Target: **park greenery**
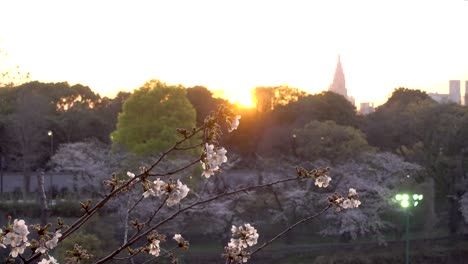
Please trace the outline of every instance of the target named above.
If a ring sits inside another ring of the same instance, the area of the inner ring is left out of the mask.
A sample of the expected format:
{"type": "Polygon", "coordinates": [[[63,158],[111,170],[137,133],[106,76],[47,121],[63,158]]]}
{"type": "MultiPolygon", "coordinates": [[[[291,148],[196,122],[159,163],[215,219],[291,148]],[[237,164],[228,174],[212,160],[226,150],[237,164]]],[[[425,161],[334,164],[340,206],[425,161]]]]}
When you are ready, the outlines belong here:
{"type": "Polygon", "coordinates": [[[359,115],[354,106],[342,96],[331,92],[308,94],[296,88],[285,86],[254,88],[252,94],[257,105],[253,109],[241,108],[214,96],[203,86],[187,87],[151,80],[133,92],[121,92],[114,98],[101,97],[83,84],[47,83],[26,80],[22,83],[15,83],[13,78],[0,88],[0,150],[2,170],[22,172],[23,178],[19,200],[55,200],[63,197],[42,197],[45,192],[31,190],[31,181],[55,171],[74,174],[75,184],[68,189],[63,205],[35,201],[34,213],[26,212],[17,201],[2,200],[2,205],[11,217],[2,228],[0,245],[9,248],[3,256],[29,263],[54,263],[56,257],[60,263],[146,262],[156,258],[166,258],[174,263],[183,257],[188,248],[211,241],[224,241],[220,252],[227,263],[255,262],[258,252],[282,239],[289,241],[299,233],[335,237],[345,242],[362,238],[384,245],[391,237],[399,237],[402,231],[395,219],[400,209],[390,202],[395,193],[402,190],[423,192],[426,198],[419,210],[424,217],[414,219],[423,233],[436,228],[444,235],[463,235],[468,218],[468,199],[466,176],[468,144],[468,108],[454,103],[438,104],[423,91],[397,87],[386,102],[369,115],[359,115]],[[51,218],[60,215],[60,210],[67,211],[57,222],[51,218]],[[51,149],[49,132],[53,131],[53,145],[51,149]]]}

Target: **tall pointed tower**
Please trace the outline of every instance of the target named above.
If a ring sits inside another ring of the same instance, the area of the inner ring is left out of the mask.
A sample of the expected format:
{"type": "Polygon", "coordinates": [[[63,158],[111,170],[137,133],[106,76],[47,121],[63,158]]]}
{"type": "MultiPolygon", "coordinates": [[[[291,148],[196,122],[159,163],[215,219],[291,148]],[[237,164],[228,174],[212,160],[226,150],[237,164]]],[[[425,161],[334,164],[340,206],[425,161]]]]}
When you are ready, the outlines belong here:
{"type": "Polygon", "coordinates": [[[342,95],[346,98],[348,99],[347,91],[345,83],[345,79],[340,59],[340,54],[338,57],[338,61],[337,66],[333,80],[333,83],[329,86],[329,91],[337,93],[342,95]]]}

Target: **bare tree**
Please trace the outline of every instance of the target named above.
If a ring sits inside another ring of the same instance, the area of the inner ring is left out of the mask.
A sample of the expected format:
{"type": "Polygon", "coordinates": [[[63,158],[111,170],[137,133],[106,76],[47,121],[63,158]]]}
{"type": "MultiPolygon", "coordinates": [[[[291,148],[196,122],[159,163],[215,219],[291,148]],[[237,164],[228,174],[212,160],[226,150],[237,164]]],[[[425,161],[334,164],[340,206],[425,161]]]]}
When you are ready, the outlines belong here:
{"type": "Polygon", "coordinates": [[[15,105],[15,112],[9,116],[9,122],[11,125],[7,127],[8,133],[12,140],[11,150],[20,160],[24,178],[22,191],[24,199],[30,190],[30,175],[32,170],[36,165],[46,154],[44,146],[47,139],[47,122],[46,118],[48,110],[48,102],[44,97],[32,92],[25,92],[19,91],[15,105]]]}

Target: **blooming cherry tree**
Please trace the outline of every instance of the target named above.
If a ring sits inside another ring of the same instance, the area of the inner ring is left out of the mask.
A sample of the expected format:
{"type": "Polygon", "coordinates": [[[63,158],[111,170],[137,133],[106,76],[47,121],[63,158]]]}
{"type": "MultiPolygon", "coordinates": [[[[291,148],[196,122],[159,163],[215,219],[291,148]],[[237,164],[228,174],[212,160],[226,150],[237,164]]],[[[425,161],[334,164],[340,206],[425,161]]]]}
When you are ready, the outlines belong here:
{"type": "MultiPolygon", "coordinates": [[[[32,225],[39,238],[31,241],[28,239],[29,230],[24,220],[16,219],[6,227],[0,230],[0,247],[9,248],[11,258],[18,258],[24,263],[54,264],[58,262],[48,253],[62,241],[78,230],[105,205],[124,197],[127,201],[126,218],[130,217],[140,205],[154,197],[159,198],[153,207],[149,207],[148,213],[140,215],[140,218],[131,221],[132,233],[125,237],[123,244],[105,256],[100,256],[95,263],[103,263],[115,260],[130,259],[138,255],[145,254],[154,258],[168,256],[177,261],[175,253],[178,248],[188,249],[189,243],[180,233],[176,233],[173,238],[178,245],[172,249],[164,248],[169,244],[164,234],[159,233],[163,226],[167,226],[181,215],[226,197],[238,195],[259,189],[287,183],[311,181],[320,188],[328,188],[332,179],[329,174],[330,168],[306,169],[298,166],[295,175],[289,178],[281,178],[271,182],[239,188],[218,193],[203,195],[203,190],[195,195],[179,176],[181,172],[201,162],[203,170],[201,177],[206,181],[221,170],[221,166],[228,161],[226,149],[219,144],[221,133],[221,124],[225,123],[229,133],[238,128],[241,117],[228,108],[221,106],[206,118],[203,125],[197,128],[176,130],[182,138],[166,151],[160,154],[150,165],[140,167],[139,171],[128,170],[120,175],[114,173],[111,179],[105,180],[105,193],[100,200],[94,203],[90,200],[80,203],[84,214],[68,227],[59,219],[54,231],[49,231],[51,225],[32,225]],[[169,160],[168,155],[176,151],[197,149],[202,146],[201,155],[176,167],[161,168],[164,160],[169,160]],[[202,143],[191,146],[186,144],[199,134],[203,138],[202,143]],[[139,195],[139,199],[127,199],[135,193],[139,195]]],[[[255,248],[260,237],[258,230],[248,223],[239,226],[231,225],[231,237],[225,248],[223,255],[228,263],[243,263],[249,261],[255,254],[298,225],[311,220],[321,215],[329,209],[334,208],[336,212],[359,207],[361,203],[357,191],[351,187],[345,197],[336,192],[329,197],[322,210],[314,214],[305,217],[260,246],[255,248]]],[[[67,263],[80,263],[81,260],[90,259],[91,255],[82,246],[75,244],[73,249],[68,251],[67,263]]],[[[56,158],[55,162],[71,170],[79,169],[75,162],[56,158]]],[[[93,155],[79,155],[81,160],[90,162],[92,166],[97,168],[103,165],[94,161],[93,155]]]]}

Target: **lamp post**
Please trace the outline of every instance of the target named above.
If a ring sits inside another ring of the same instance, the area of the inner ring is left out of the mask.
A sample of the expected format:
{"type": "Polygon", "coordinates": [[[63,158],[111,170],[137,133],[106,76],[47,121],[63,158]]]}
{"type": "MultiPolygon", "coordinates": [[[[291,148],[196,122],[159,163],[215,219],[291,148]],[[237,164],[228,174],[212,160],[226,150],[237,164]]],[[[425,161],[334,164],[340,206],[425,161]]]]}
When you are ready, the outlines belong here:
{"type": "Polygon", "coordinates": [[[405,211],[405,230],[406,245],[405,248],[405,264],[409,264],[409,208],[412,207],[416,207],[421,202],[423,198],[423,194],[414,194],[400,193],[395,195],[395,199],[399,204],[405,211]]]}
{"type": "MultiPolygon", "coordinates": [[[[52,158],[53,154],[53,131],[49,130],[47,133],[47,134],[50,138],[51,139],[50,142],[50,159],[52,158]]],[[[50,174],[50,195],[51,199],[52,197],[53,192],[52,194],[53,177],[52,174],[50,174]]]]}
{"type": "Polygon", "coordinates": [[[50,157],[52,157],[53,153],[53,133],[50,129],[47,134],[51,139],[50,150],[50,157]]]}
{"type": "Polygon", "coordinates": [[[292,134],[292,138],[291,145],[293,154],[297,159],[298,154],[297,156],[297,144],[296,140],[297,136],[296,134],[292,134]]]}

